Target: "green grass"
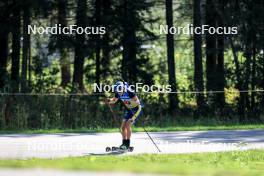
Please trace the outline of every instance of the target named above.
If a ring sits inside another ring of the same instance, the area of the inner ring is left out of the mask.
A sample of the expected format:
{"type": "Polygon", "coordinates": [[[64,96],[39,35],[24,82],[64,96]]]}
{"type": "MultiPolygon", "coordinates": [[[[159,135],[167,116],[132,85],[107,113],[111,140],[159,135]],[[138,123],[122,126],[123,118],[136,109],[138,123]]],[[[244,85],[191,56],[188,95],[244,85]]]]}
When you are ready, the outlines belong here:
{"type": "Polygon", "coordinates": [[[73,170],[105,171],[133,172],[138,173],[149,173],[168,174],[188,176],[204,176],[208,175],[223,176],[233,175],[250,176],[259,176],[264,174],[264,150],[249,150],[247,151],[240,151],[226,152],[210,153],[188,154],[154,154],[150,155],[150,154],[127,156],[97,156],[75,157],[47,160],[49,159],[39,159],[17,160],[0,160],[0,167],[9,168],[45,168],[73,170]]]}
{"type": "MultiPolygon", "coordinates": [[[[184,126],[186,125],[180,126],[176,126],[156,127],[146,127],[147,130],[151,132],[158,132],[179,131],[198,131],[205,130],[203,131],[212,130],[239,130],[260,129],[264,129],[264,124],[250,124],[246,125],[198,125],[184,126]]],[[[94,129],[86,128],[79,128],[77,129],[48,129],[28,130],[30,129],[24,130],[2,130],[1,129],[0,134],[14,134],[18,133],[31,134],[38,134],[69,133],[85,133],[106,132],[118,132],[118,128],[92,128],[94,129]]],[[[132,132],[144,132],[144,129],[141,127],[134,127],[132,132]]]]}

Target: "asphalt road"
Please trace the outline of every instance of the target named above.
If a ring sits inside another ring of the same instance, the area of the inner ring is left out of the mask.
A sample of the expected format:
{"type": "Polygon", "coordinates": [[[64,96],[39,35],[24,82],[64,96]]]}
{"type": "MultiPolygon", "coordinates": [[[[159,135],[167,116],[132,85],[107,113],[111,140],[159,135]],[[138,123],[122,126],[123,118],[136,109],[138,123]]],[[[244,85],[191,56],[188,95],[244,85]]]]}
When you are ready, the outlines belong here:
{"type": "MultiPolygon", "coordinates": [[[[118,146],[121,142],[121,135],[117,133],[63,133],[61,134],[4,134],[0,135],[0,158],[14,158],[19,159],[36,157],[34,158],[53,158],[75,156],[100,155],[116,155],[148,153],[159,153],[155,146],[145,133],[133,133],[131,144],[136,149],[131,153],[114,152],[106,153],[104,149],[108,146],[118,146]]],[[[264,148],[264,130],[240,130],[236,131],[232,130],[228,131],[192,131],[170,132],[160,132],[150,133],[156,143],[163,153],[182,153],[205,152],[227,151],[234,150],[245,150],[255,148],[264,148]]]]}

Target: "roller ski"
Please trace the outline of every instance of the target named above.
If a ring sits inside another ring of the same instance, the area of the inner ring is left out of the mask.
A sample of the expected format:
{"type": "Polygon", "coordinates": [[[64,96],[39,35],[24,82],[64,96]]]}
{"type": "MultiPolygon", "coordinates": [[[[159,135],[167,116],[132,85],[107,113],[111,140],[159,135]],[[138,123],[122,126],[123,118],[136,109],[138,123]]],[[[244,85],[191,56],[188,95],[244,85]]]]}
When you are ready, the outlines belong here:
{"type": "Polygon", "coordinates": [[[116,146],[110,147],[106,147],[106,152],[121,152],[119,151],[126,152],[133,152],[134,148],[135,147],[129,147],[122,145],[119,147],[114,147],[116,146]]]}
{"type": "Polygon", "coordinates": [[[127,140],[123,140],[123,142],[121,146],[117,147],[113,146],[114,147],[108,147],[106,148],[106,152],[116,152],[114,151],[121,152],[119,151],[126,152],[132,152],[134,149],[134,147],[130,147],[130,142],[127,142],[127,140]]]}

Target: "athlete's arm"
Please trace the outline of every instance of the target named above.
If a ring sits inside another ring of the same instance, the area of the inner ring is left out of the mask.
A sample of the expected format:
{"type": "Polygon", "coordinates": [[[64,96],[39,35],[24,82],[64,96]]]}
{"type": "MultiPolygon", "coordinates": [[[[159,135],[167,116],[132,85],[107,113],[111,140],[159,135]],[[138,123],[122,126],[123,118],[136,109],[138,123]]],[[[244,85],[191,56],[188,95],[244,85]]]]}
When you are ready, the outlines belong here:
{"type": "Polygon", "coordinates": [[[140,105],[140,103],[139,99],[136,95],[132,98],[131,99],[131,104],[136,105],[140,105]]]}
{"type": "Polygon", "coordinates": [[[136,106],[140,105],[140,103],[139,99],[135,93],[130,91],[128,91],[129,96],[131,99],[130,103],[134,106],[136,106]]]}
{"type": "Polygon", "coordinates": [[[106,101],[108,104],[115,104],[118,100],[118,98],[114,97],[112,98],[107,98],[106,101]]]}
{"type": "Polygon", "coordinates": [[[111,98],[107,98],[106,101],[106,103],[111,104],[115,104],[119,99],[119,95],[117,94],[115,94],[115,97],[111,98]]]}

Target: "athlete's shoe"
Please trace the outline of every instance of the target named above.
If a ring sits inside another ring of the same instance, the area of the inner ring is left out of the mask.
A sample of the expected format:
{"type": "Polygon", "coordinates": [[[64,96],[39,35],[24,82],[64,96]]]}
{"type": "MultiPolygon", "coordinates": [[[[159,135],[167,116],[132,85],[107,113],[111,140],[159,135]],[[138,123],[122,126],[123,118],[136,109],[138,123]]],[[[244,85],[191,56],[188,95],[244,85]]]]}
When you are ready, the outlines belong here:
{"type": "Polygon", "coordinates": [[[118,147],[121,148],[125,146],[124,142],[123,144],[118,147]]]}
{"type": "Polygon", "coordinates": [[[129,148],[125,145],[121,145],[119,148],[122,150],[127,150],[129,148]]]}
{"type": "Polygon", "coordinates": [[[128,149],[130,146],[130,139],[128,139],[127,141],[126,139],[125,145],[128,149]]]}

